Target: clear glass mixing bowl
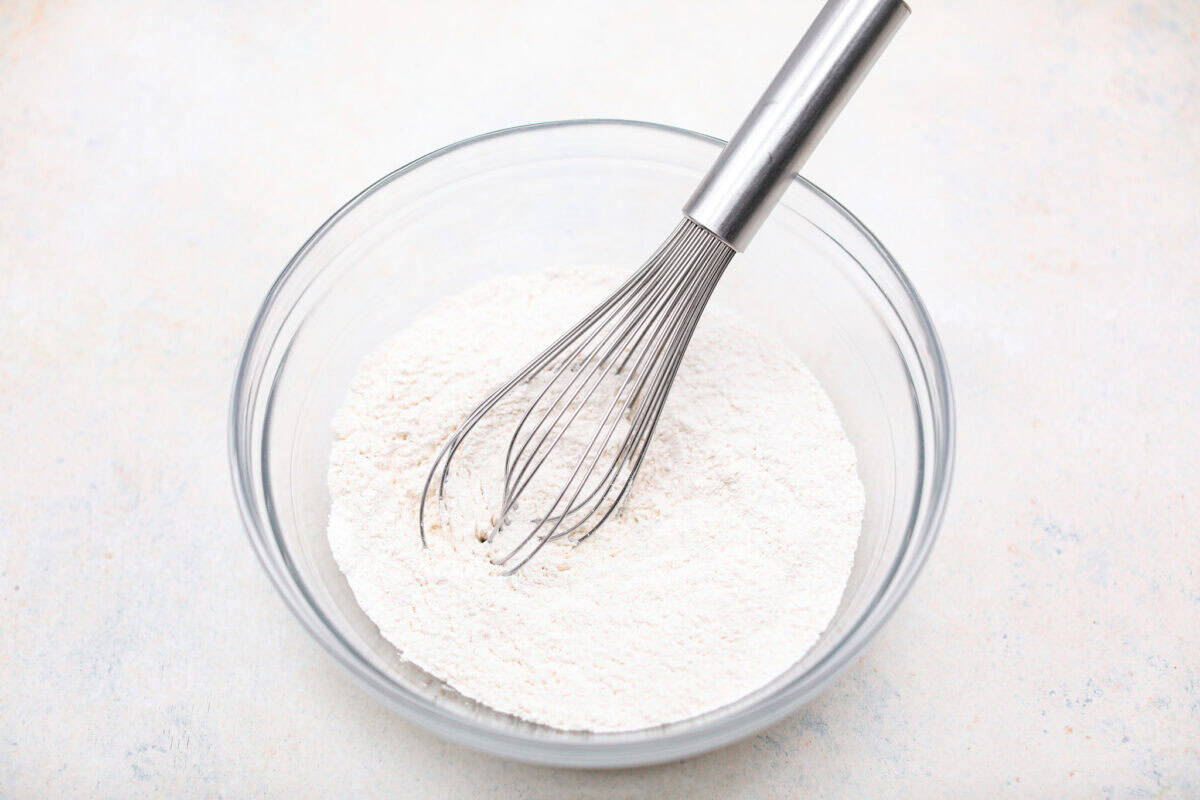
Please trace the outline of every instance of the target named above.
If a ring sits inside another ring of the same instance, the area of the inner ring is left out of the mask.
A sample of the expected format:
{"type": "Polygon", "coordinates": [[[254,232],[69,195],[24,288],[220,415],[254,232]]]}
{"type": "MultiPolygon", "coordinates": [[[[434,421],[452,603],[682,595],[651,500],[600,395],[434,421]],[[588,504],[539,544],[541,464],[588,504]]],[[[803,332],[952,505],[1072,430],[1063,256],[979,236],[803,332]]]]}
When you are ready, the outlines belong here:
{"type": "Polygon", "coordinates": [[[946,363],[928,316],[906,276],[876,238],[844,208],[812,184],[796,179],[747,252],[735,258],[715,298],[768,326],[809,365],[833,399],[857,451],[868,507],[852,573],[836,618],[806,657],[769,685],[736,703],[692,719],[636,732],[599,734],[558,730],[517,720],[463,698],[402,658],[358,607],[326,544],[327,471],[332,419],[362,357],[437,300],[487,277],[573,264],[621,265],[633,271],[677,223],[681,206],[723,143],[685,130],[645,123],[596,120],[542,124],[499,131],[445,147],[386,176],[339,209],[301,248],[269,291],[248,338],[232,392],[230,446],[235,489],[250,538],[274,585],[301,623],[361,684],[405,717],[440,736],[502,757],[563,766],[605,767],[650,764],[698,754],[752,734],[809,701],[853,660],[907,592],[932,546],[948,492],[953,445],[953,415],[946,363]]]}

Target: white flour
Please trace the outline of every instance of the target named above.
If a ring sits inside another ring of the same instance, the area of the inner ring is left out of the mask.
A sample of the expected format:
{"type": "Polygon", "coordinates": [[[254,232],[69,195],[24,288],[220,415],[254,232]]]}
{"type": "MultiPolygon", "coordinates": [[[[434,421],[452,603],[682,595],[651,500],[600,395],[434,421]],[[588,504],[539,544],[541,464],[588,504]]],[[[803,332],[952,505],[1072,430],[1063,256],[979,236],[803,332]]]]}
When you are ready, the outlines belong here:
{"type": "Polygon", "coordinates": [[[574,268],[489,281],[439,305],[365,360],[337,419],[329,476],[332,505],[328,532],[331,548],[360,605],[403,656],[465,694],[498,710],[564,729],[630,730],[687,718],[737,700],[781,674],[804,655],[833,617],[850,571],[865,502],[853,452],[827,395],[796,357],[754,325],[714,305],[707,310],[685,359],[646,462],[624,507],[595,535],[576,547],[551,545],[514,577],[499,577],[477,535],[490,522],[508,420],[480,431],[457,458],[445,510],[434,522],[424,551],[417,533],[417,503],[430,461],[445,438],[476,402],[603,297],[616,283],[607,271],[574,268]]]}

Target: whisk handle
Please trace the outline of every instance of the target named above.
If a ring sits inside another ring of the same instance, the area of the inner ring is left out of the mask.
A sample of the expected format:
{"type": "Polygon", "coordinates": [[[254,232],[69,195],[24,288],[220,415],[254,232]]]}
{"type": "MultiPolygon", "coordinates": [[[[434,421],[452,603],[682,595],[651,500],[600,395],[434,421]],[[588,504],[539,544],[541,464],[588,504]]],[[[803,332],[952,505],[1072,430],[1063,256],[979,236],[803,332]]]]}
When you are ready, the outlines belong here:
{"type": "Polygon", "coordinates": [[[684,207],[682,213],[715,234],[739,251],[744,250],[817,143],[910,11],[903,0],[829,0],[684,207]]]}

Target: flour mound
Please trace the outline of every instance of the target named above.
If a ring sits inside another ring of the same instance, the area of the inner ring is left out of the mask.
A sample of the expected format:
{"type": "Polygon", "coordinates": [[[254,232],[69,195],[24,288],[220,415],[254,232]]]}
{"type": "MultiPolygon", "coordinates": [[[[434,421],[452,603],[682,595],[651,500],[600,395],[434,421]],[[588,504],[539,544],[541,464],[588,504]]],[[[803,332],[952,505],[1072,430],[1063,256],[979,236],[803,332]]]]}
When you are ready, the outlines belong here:
{"type": "Polygon", "coordinates": [[[490,556],[514,536],[505,529],[492,545],[480,543],[479,532],[490,529],[500,492],[504,446],[521,409],[503,409],[470,439],[456,458],[445,504],[435,511],[424,550],[418,537],[417,510],[425,476],[439,447],[474,405],[604,297],[620,281],[606,270],[572,268],[491,280],[443,302],[366,358],[335,421],[330,470],[329,544],[361,607],[406,658],[463,694],[502,712],[560,728],[599,731],[631,730],[688,718],[737,700],[785,672],[807,652],[833,617],[850,573],[865,503],[854,454],[829,398],[801,362],[768,333],[713,303],[695,334],[636,484],[621,509],[580,546],[553,542],[515,576],[501,577],[490,556]]]}

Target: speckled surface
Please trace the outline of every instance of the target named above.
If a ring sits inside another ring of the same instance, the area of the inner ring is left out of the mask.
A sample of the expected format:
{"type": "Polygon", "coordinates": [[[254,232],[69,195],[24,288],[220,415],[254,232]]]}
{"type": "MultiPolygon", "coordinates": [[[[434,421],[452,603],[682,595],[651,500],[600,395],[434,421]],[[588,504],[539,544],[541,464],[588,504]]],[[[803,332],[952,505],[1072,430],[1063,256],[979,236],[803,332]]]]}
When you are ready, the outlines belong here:
{"type": "Polygon", "coordinates": [[[1194,407],[1200,391],[1200,6],[1192,2],[917,2],[913,17],[806,170],[878,233],[909,271],[939,325],[957,388],[960,440],[957,479],[941,540],[912,595],[860,662],[818,701],[752,740],[678,764],[618,773],[563,772],[502,762],[442,742],[395,717],[353,686],[291,619],[251,555],[234,508],[225,464],[225,404],[239,345],[259,300],[284,261],[334,207],[387,170],[448,141],[514,123],[579,116],[643,117],[726,136],[813,15],[815,2],[361,3],[303,11],[265,3],[129,2],[0,6],[0,561],[0,793],[4,796],[637,796],[1200,797],[1200,463],[1194,407]]]}

